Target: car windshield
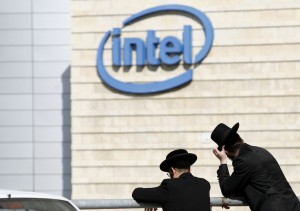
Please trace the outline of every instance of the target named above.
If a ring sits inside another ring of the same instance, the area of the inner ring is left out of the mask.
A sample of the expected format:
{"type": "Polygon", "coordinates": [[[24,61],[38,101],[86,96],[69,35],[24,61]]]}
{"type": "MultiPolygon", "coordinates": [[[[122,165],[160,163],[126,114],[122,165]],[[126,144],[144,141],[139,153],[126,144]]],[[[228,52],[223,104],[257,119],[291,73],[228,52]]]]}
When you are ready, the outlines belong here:
{"type": "Polygon", "coordinates": [[[77,211],[70,203],[66,201],[50,199],[22,198],[8,198],[4,199],[0,199],[0,211],[77,211]]]}

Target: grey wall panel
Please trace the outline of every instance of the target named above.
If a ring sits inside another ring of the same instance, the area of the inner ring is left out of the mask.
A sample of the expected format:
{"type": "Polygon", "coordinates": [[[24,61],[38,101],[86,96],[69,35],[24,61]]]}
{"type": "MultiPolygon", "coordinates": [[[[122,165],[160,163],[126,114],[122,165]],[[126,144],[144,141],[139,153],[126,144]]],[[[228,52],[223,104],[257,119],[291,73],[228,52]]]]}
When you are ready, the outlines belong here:
{"type": "Polygon", "coordinates": [[[70,29],[70,14],[34,14],[33,17],[33,25],[34,29],[70,29]]]}
{"type": "Polygon", "coordinates": [[[28,62],[9,63],[5,62],[6,63],[0,63],[0,78],[6,78],[10,77],[17,78],[32,77],[32,63],[28,62]]]}
{"type": "Polygon", "coordinates": [[[32,79],[0,79],[0,94],[31,94],[32,92],[32,79]]]}
{"type": "Polygon", "coordinates": [[[9,62],[13,61],[20,62],[31,61],[32,59],[32,50],[30,46],[17,46],[3,47],[4,46],[0,47],[0,62],[4,62],[2,61],[9,62]]]}
{"type": "MultiPolygon", "coordinates": [[[[69,199],[71,199],[72,195],[72,193],[71,189],[61,189],[59,190],[46,190],[48,191],[43,190],[43,192],[46,192],[50,194],[56,195],[60,195],[65,197],[69,199]]],[[[67,177],[66,180],[68,179],[67,177]]]]}
{"type": "Polygon", "coordinates": [[[71,154],[70,143],[37,143],[35,146],[35,154],[36,158],[70,158],[71,156],[71,154]]]}
{"type": "Polygon", "coordinates": [[[46,13],[53,12],[65,12],[69,13],[70,11],[70,7],[71,1],[69,0],[33,0],[33,11],[36,12],[42,12],[46,13]]]}
{"type": "Polygon", "coordinates": [[[38,174],[71,174],[71,159],[69,158],[65,159],[53,158],[51,159],[36,159],[35,162],[35,173],[38,174]]]}
{"type": "Polygon", "coordinates": [[[71,187],[70,183],[65,183],[64,180],[69,180],[71,179],[70,175],[63,175],[63,177],[60,175],[37,175],[36,178],[36,183],[35,183],[37,190],[42,191],[46,190],[50,190],[71,189],[71,187]],[[45,182],[46,181],[48,182],[45,182]]]}
{"type": "MultiPolygon", "coordinates": [[[[71,107],[70,96],[69,94],[63,94],[65,95],[59,94],[53,94],[55,95],[50,94],[48,95],[35,95],[34,100],[34,108],[37,109],[43,109],[43,110],[47,109],[66,110],[70,110],[71,107]]],[[[1,102],[1,97],[0,100],[1,102]]],[[[1,105],[0,107],[1,109],[1,105]]]]}
{"type": "Polygon", "coordinates": [[[70,116],[70,112],[69,110],[61,111],[62,110],[54,111],[49,111],[45,110],[47,111],[35,111],[34,114],[34,121],[36,126],[62,126],[62,125],[66,126],[70,126],[70,120],[71,122],[70,116]]]}
{"type": "Polygon", "coordinates": [[[0,187],[34,191],[51,192],[70,197],[71,193],[71,180],[70,176],[71,168],[70,158],[71,154],[70,115],[70,71],[71,47],[70,30],[71,26],[70,15],[71,0],[1,0],[0,5],[0,134],[0,169],[6,169],[6,172],[0,172],[0,187]],[[49,185],[49,187],[43,187],[43,183],[49,185]]]}
{"type": "Polygon", "coordinates": [[[29,191],[32,190],[33,184],[33,176],[31,175],[3,175],[5,176],[0,176],[0,187],[4,189],[12,189],[29,191]]]}
{"type": "MultiPolygon", "coordinates": [[[[69,61],[71,58],[70,46],[37,46],[35,48],[34,46],[34,51],[33,56],[35,61],[69,61]]],[[[0,52],[1,54],[1,50],[0,52]]]]}
{"type": "Polygon", "coordinates": [[[1,13],[30,13],[31,11],[31,0],[1,0],[0,14],[1,13]]]}
{"type": "Polygon", "coordinates": [[[37,77],[51,77],[68,78],[69,80],[70,76],[70,63],[68,62],[36,62],[34,65],[34,75],[37,77]]]}
{"type": "Polygon", "coordinates": [[[0,111],[0,126],[32,126],[33,122],[32,119],[32,111],[0,111]]]}
{"type": "Polygon", "coordinates": [[[33,129],[30,127],[0,127],[0,142],[27,142],[32,141],[33,135],[33,129]]]}
{"type": "Polygon", "coordinates": [[[69,79],[65,78],[61,79],[62,78],[58,78],[56,79],[35,79],[34,82],[34,92],[37,94],[51,94],[62,93],[66,93],[64,94],[70,93],[70,83],[69,79]]]}
{"type": "Polygon", "coordinates": [[[32,109],[32,103],[33,99],[31,94],[28,94],[24,95],[0,95],[0,110],[27,110],[32,109]]]}
{"type": "Polygon", "coordinates": [[[3,45],[7,46],[8,45],[31,45],[32,43],[32,34],[30,30],[10,30],[8,31],[1,31],[0,36],[0,46],[3,45]]]}
{"type": "Polygon", "coordinates": [[[33,152],[33,144],[31,143],[0,143],[0,158],[32,158],[33,152]]]}
{"type": "Polygon", "coordinates": [[[70,142],[71,140],[71,131],[70,126],[65,126],[61,127],[57,126],[53,127],[48,127],[42,126],[44,127],[35,127],[35,131],[34,138],[36,141],[37,142],[70,142]]]}
{"type": "Polygon", "coordinates": [[[35,30],[34,33],[34,39],[33,41],[35,45],[66,45],[70,46],[71,41],[71,37],[70,30],[35,30]]]}
{"type": "Polygon", "coordinates": [[[32,24],[31,21],[31,14],[0,14],[0,29],[21,29],[31,29],[32,24]]]}
{"type": "Polygon", "coordinates": [[[23,159],[10,159],[0,160],[0,166],[1,172],[0,170],[0,175],[7,175],[28,174],[32,174],[33,168],[33,159],[27,159],[21,158],[23,159]]]}

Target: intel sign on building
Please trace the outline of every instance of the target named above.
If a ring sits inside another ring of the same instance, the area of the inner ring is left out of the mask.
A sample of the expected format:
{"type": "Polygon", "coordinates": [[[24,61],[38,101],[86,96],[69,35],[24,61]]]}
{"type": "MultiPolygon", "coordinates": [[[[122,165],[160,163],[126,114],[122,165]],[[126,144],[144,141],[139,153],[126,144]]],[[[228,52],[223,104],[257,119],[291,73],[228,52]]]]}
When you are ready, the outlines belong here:
{"type": "Polygon", "coordinates": [[[106,32],[100,43],[97,58],[97,67],[99,75],[105,84],[109,87],[122,93],[135,94],[150,94],[168,91],[185,85],[193,80],[193,65],[199,65],[205,58],[211,49],[213,44],[214,34],[212,23],[204,13],[197,9],[182,5],[165,5],[144,10],[139,12],[124,20],[122,27],[115,27],[110,31],[106,32]],[[144,38],[132,36],[127,32],[127,36],[123,36],[123,32],[128,28],[133,27],[140,22],[159,17],[163,23],[166,14],[170,14],[173,16],[184,16],[189,19],[186,24],[180,25],[175,23],[177,31],[181,30],[181,36],[165,35],[169,31],[163,29],[157,30],[155,25],[149,25],[149,28],[141,31],[145,33],[144,38]],[[148,82],[128,81],[116,76],[121,69],[126,69],[125,74],[132,70],[134,66],[138,67],[143,71],[143,67],[168,67],[175,72],[180,65],[188,67],[184,72],[178,71],[177,75],[161,80],[156,80],[148,82]],[[194,43],[199,40],[195,36],[201,36],[201,32],[203,35],[203,43],[194,43]],[[108,66],[112,66],[114,70],[114,75],[108,66]],[[163,36],[157,31],[164,31],[163,36]],[[196,49],[195,46],[201,46],[196,49]]]}

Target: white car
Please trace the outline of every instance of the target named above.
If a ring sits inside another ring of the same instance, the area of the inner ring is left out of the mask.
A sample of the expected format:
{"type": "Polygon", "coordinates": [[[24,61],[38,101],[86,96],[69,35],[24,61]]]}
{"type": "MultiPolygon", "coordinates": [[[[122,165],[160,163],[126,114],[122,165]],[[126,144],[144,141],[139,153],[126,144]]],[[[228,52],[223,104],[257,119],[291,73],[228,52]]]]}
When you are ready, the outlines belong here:
{"type": "Polygon", "coordinates": [[[6,190],[0,189],[0,211],[79,211],[79,209],[69,200],[64,197],[48,194],[34,192],[30,192],[10,190],[6,190]]]}

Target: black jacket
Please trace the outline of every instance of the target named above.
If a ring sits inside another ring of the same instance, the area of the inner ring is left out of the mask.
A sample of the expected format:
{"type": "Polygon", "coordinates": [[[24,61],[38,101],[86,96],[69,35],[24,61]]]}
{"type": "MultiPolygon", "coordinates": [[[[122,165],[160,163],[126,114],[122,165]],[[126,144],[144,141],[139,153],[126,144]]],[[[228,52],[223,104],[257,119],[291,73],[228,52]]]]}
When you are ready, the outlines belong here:
{"type": "Polygon", "coordinates": [[[243,144],[237,157],[233,158],[233,164],[234,170],[231,176],[229,174],[228,167],[224,164],[220,166],[217,172],[218,174],[219,182],[222,193],[225,197],[244,196],[248,201],[251,210],[258,211],[300,211],[300,204],[298,199],[291,188],[284,175],[279,165],[273,156],[266,150],[262,148],[251,146],[247,144],[243,144]]]}
{"type": "Polygon", "coordinates": [[[133,191],[132,196],[135,200],[139,202],[160,203],[164,211],[210,211],[210,197],[209,193],[210,189],[210,185],[208,181],[204,179],[195,177],[190,173],[183,173],[179,178],[169,179],[163,180],[160,186],[152,188],[137,188],[133,191]]]}

